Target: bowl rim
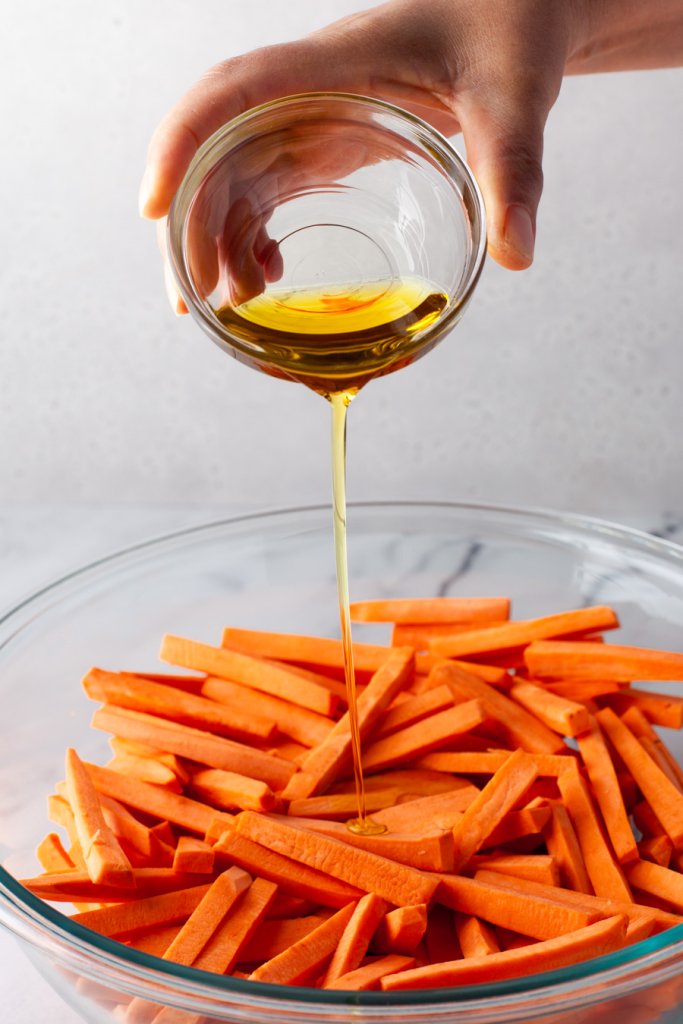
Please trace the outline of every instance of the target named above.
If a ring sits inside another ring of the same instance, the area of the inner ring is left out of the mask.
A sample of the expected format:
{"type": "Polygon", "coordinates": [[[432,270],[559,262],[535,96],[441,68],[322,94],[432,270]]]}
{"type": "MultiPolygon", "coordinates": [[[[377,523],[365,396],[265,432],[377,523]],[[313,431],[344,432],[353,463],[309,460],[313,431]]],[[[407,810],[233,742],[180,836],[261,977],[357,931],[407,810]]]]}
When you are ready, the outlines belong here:
{"type": "MultiPolygon", "coordinates": [[[[176,994],[216,996],[222,993],[254,997],[255,1002],[273,1000],[299,1003],[310,1008],[342,1006],[380,1007],[458,1005],[489,1006],[496,997],[523,996],[550,989],[558,991],[584,980],[616,987],[634,965],[656,970],[649,978],[652,984],[671,973],[673,957],[678,964],[683,953],[683,923],[621,950],[568,967],[496,983],[394,992],[338,992],[246,981],[178,965],[141,952],[98,934],[75,922],[25,889],[11,873],[0,865],[0,924],[35,947],[48,948],[54,956],[58,945],[65,957],[73,954],[124,973],[132,980],[174,987],[176,994]],[[659,965],[647,962],[663,952],[669,955],[659,965]]],[[[283,521],[300,515],[331,515],[331,504],[323,503],[242,513],[159,534],[104,555],[60,576],[23,597],[0,615],[0,654],[25,625],[53,607],[69,584],[85,581],[132,558],[218,531],[241,525],[283,521]],[[28,612],[30,617],[12,630],[14,622],[28,612]]],[[[683,546],[666,539],[598,518],[540,508],[509,506],[491,503],[409,500],[349,502],[349,511],[426,511],[487,516],[519,521],[528,520],[602,538],[653,554],[683,567],[683,546]]]]}

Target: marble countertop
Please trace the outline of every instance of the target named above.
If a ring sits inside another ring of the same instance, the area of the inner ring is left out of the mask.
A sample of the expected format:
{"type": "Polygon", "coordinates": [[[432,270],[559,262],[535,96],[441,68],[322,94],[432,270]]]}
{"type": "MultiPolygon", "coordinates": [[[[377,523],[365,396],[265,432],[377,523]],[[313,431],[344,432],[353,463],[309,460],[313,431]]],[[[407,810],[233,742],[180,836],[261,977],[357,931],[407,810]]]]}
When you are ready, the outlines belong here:
{"type": "MultiPolygon", "coordinates": [[[[0,608],[11,606],[16,600],[74,568],[134,543],[168,532],[244,512],[240,506],[204,507],[178,505],[166,507],[140,506],[0,506],[0,608]]],[[[3,1007],[3,1019],[14,1024],[33,1024],[40,1019],[53,1024],[76,1024],[77,1017],[42,980],[9,934],[0,931],[0,1003],[3,1007]]],[[[616,510],[610,519],[674,540],[683,541],[683,515],[663,515],[654,513],[649,517],[625,517],[616,510]]]]}

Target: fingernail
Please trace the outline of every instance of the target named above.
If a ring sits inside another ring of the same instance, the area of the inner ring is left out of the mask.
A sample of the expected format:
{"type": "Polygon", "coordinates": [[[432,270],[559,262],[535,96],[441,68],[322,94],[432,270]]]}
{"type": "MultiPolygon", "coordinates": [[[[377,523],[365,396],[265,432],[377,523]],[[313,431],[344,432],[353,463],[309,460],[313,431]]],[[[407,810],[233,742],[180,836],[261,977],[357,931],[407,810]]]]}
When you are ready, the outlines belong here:
{"type": "Polygon", "coordinates": [[[524,206],[513,204],[508,207],[505,220],[504,235],[505,240],[509,247],[515,250],[523,259],[530,264],[533,260],[535,241],[533,224],[529,211],[524,206]]]}
{"type": "Polygon", "coordinates": [[[153,183],[150,168],[146,168],[142,178],[139,190],[138,205],[140,217],[149,217],[148,207],[152,198],[152,191],[153,183]]]}

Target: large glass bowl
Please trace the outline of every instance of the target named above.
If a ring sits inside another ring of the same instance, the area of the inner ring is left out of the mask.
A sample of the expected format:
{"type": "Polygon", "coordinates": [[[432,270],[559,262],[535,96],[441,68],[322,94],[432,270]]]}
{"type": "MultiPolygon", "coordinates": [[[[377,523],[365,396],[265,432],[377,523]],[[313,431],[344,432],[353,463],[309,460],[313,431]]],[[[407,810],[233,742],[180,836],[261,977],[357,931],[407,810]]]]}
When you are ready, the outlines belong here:
{"type": "MultiPolygon", "coordinates": [[[[92,709],[78,682],[93,662],[114,669],[154,669],[160,636],[165,630],[216,643],[225,624],[334,635],[338,623],[329,508],[310,508],[240,517],[158,539],[98,562],[37,593],[13,609],[0,624],[0,704],[4,713],[0,752],[0,860],[0,921],[14,933],[38,969],[87,1022],[121,1020],[117,1005],[135,995],[186,1011],[174,1019],[242,1022],[349,1022],[483,1024],[536,1021],[552,1024],[680,1022],[683,1018],[683,925],[618,953],[557,972],[493,985],[390,994],[333,993],[258,984],[211,975],[158,960],[86,931],[30,895],[15,879],[38,871],[32,850],[48,829],[45,798],[62,774],[65,747],[74,744],[87,759],[107,758],[106,737],[88,727],[92,709]]],[[[470,505],[392,503],[352,506],[349,516],[352,596],[511,594],[516,618],[599,602],[613,604],[622,619],[624,641],[680,649],[683,617],[683,548],[633,531],[576,517],[470,505]]],[[[373,626],[357,637],[377,639],[382,628],[373,626]]]]}

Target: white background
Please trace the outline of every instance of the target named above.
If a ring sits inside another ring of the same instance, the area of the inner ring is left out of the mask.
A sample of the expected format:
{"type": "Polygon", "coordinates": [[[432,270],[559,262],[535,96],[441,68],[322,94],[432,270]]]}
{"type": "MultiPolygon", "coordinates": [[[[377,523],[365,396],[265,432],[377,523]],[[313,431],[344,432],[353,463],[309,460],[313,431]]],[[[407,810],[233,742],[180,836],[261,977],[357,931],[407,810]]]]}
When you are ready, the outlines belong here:
{"type": "MultiPolygon", "coordinates": [[[[267,379],[227,359],[186,319],[176,319],[166,305],[153,229],[136,215],[136,195],[148,137],[164,111],[211,63],[247,49],[297,36],[368,4],[346,0],[155,0],[107,2],[24,0],[5,15],[0,43],[2,256],[0,270],[0,604],[73,564],[155,531],[228,511],[328,500],[327,411],[320,399],[300,388],[267,379]]],[[[676,523],[683,512],[683,284],[683,72],[671,71],[568,80],[551,116],[546,141],[546,189],[539,218],[537,264],[530,272],[515,276],[489,264],[465,320],[437,351],[413,368],[369,387],[351,411],[349,497],[466,499],[542,505],[655,524],[676,523]]],[[[0,939],[0,1001],[10,1024],[73,1022],[3,935],[0,939]]]]}

